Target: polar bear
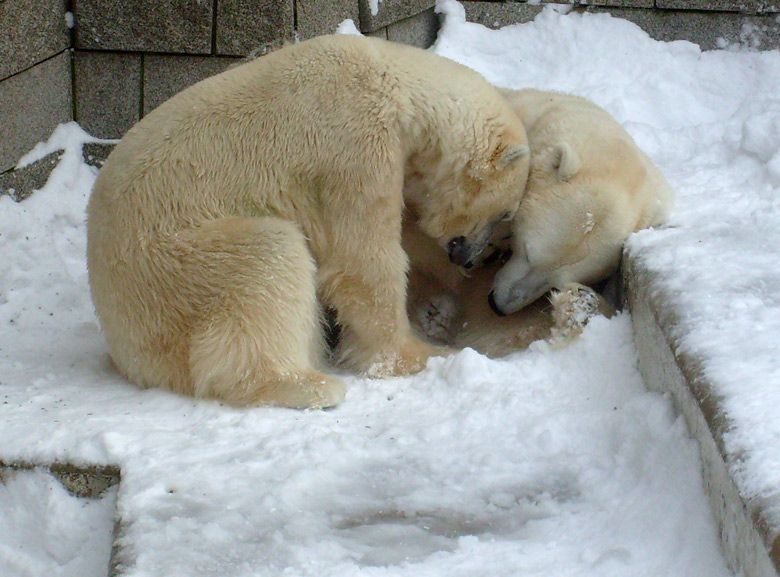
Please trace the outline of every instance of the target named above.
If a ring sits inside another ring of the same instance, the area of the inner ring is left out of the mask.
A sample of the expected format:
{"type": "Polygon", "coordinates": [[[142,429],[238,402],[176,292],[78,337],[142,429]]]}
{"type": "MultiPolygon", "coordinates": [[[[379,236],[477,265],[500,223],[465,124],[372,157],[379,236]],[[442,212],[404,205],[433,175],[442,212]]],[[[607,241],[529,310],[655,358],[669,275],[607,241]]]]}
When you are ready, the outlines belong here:
{"type": "Polygon", "coordinates": [[[592,314],[611,314],[613,308],[604,299],[580,283],[592,284],[605,279],[617,268],[623,242],[632,232],[664,222],[673,206],[673,193],[660,171],[636,145],[626,131],[605,111],[586,99],[566,94],[527,89],[518,91],[499,89],[526,126],[531,152],[531,167],[524,198],[512,221],[497,228],[491,244],[499,253],[511,247],[511,258],[503,266],[495,263],[468,273],[445,260],[410,220],[404,223],[404,246],[411,258],[409,313],[414,327],[433,340],[455,347],[470,347],[494,357],[525,347],[535,340],[552,338],[561,344],[576,336],[592,314]],[[536,299],[554,288],[550,301],[536,299]]]}
{"type": "Polygon", "coordinates": [[[333,406],[344,398],[345,384],[321,370],[324,352],[320,305],[333,309],[343,330],[337,358],[348,368],[378,376],[407,374],[421,370],[430,356],[447,352],[412,335],[405,309],[408,259],[401,247],[401,222],[404,205],[415,211],[418,227],[458,264],[468,266],[484,247],[497,221],[511,217],[519,206],[527,176],[529,151],[523,125],[495,89],[472,70],[422,50],[375,39],[341,35],[321,37],[287,47],[200,82],[167,101],[129,130],[108,158],[94,185],[87,211],[89,281],[93,302],[116,367],[133,382],[239,405],[272,405],[303,408],[333,406]]]}
{"type": "Polygon", "coordinates": [[[513,313],[534,301],[549,290],[572,282],[590,284],[607,277],[617,268],[623,243],[632,232],[661,224],[667,219],[674,205],[674,194],[661,172],[613,117],[592,102],[574,95],[527,89],[518,91],[501,90],[513,109],[521,118],[526,128],[532,152],[531,168],[522,205],[511,225],[512,257],[496,275],[490,297],[491,306],[499,314],[513,313]]]}

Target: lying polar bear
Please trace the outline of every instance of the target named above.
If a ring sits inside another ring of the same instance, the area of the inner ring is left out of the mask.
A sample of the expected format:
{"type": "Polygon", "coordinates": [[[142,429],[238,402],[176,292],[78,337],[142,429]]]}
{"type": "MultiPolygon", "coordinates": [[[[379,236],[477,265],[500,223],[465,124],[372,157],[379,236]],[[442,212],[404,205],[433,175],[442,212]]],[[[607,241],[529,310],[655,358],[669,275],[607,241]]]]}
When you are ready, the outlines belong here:
{"type": "Polygon", "coordinates": [[[532,154],[530,173],[522,206],[512,222],[512,258],[496,275],[491,296],[492,307],[500,314],[509,314],[519,310],[552,289],[573,282],[594,283],[607,277],[617,268],[623,242],[633,232],[660,224],[666,220],[673,206],[673,191],[657,167],[636,145],[628,133],[605,111],[586,99],[575,96],[528,89],[519,91],[503,90],[505,96],[526,127],[532,154]]]}
{"type": "Polygon", "coordinates": [[[605,111],[583,97],[529,89],[517,91],[504,89],[500,90],[525,125],[531,149],[530,172],[523,201],[513,220],[495,234],[494,245],[499,249],[508,248],[511,239],[511,258],[499,269],[494,265],[479,269],[464,281],[464,270],[449,264],[408,222],[404,228],[404,245],[411,258],[409,313],[415,326],[430,338],[458,347],[469,346],[494,357],[524,347],[534,340],[550,336],[552,332],[566,337],[575,335],[590,315],[609,310],[609,306],[590,290],[576,283],[594,284],[608,277],[618,266],[623,242],[632,232],[664,223],[673,206],[673,192],[659,170],[636,145],[627,132],[605,111]],[[537,300],[552,289],[560,290],[550,304],[537,300]],[[497,315],[513,315],[502,319],[490,313],[487,302],[497,315]]]}

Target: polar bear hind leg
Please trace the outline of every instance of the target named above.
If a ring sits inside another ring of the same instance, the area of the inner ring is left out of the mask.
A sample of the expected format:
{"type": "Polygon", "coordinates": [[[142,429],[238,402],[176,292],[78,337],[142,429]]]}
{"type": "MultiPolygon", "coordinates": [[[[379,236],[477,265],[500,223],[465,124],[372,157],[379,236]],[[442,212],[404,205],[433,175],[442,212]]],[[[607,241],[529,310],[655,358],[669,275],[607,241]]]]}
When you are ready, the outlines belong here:
{"type": "Polygon", "coordinates": [[[181,253],[186,276],[193,284],[185,290],[193,291],[201,308],[195,312],[190,334],[189,371],[193,392],[197,396],[222,400],[233,405],[268,405],[298,408],[322,408],[338,404],[345,395],[345,383],[315,369],[323,354],[323,339],[315,283],[316,268],[302,233],[294,223],[270,217],[251,218],[231,217],[214,220],[177,235],[187,248],[181,253]]]}

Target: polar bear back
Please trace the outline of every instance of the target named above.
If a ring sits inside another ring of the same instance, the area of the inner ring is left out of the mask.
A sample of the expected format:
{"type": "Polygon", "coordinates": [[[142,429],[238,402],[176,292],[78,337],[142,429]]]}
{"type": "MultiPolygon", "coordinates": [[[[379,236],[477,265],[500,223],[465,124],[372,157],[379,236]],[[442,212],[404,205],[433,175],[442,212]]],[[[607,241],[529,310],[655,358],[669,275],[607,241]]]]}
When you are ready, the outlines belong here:
{"type": "Polygon", "coordinates": [[[537,158],[537,173],[539,173],[538,163],[545,158],[544,152],[564,143],[576,152],[581,179],[614,184],[616,189],[632,196],[625,198],[626,206],[622,213],[633,222],[631,230],[635,231],[660,224],[667,219],[674,205],[674,194],[660,170],[637,145],[625,129],[606,111],[587,99],[575,95],[529,89],[505,92],[526,127],[533,157],[537,158]]]}

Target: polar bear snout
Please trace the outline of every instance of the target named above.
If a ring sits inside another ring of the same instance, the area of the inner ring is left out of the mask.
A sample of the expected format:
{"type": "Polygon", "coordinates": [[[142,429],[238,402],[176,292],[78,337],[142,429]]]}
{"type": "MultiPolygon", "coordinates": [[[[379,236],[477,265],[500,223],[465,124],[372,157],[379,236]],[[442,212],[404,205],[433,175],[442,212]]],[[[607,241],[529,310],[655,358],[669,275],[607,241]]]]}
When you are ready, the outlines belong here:
{"type": "Polygon", "coordinates": [[[452,239],[446,244],[446,250],[452,263],[468,270],[474,266],[486,248],[492,242],[497,226],[503,220],[499,219],[492,222],[480,230],[470,238],[466,236],[459,236],[452,239]]]}
{"type": "Polygon", "coordinates": [[[513,256],[495,276],[492,289],[488,299],[491,309],[501,317],[518,311],[536,300],[552,288],[548,274],[543,270],[534,269],[522,258],[513,256]]]}
{"type": "Polygon", "coordinates": [[[506,316],[506,313],[500,309],[497,305],[495,301],[495,296],[494,291],[491,291],[488,296],[488,302],[491,309],[496,315],[502,317],[506,316]]]}
{"type": "Polygon", "coordinates": [[[471,254],[472,252],[472,245],[470,244],[465,236],[460,236],[450,240],[447,244],[447,252],[451,262],[456,265],[468,269],[472,268],[474,264],[474,261],[471,254]]]}

